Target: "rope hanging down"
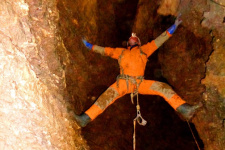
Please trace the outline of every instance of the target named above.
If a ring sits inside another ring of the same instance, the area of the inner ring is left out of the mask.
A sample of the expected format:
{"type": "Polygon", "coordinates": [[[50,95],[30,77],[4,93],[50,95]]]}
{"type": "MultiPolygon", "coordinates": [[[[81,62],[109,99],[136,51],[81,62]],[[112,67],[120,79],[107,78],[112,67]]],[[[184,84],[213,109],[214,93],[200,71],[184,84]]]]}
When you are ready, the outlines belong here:
{"type": "Polygon", "coordinates": [[[139,101],[138,96],[138,92],[136,92],[135,95],[132,93],[131,94],[131,100],[133,104],[133,97],[136,96],[137,96],[137,103],[136,107],[137,111],[137,115],[135,119],[133,121],[134,126],[133,141],[133,150],[137,149],[136,148],[136,123],[137,121],[139,125],[145,126],[147,123],[147,121],[143,119],[143,117],[141,115],[139,101]]]}
{"type": "Polygon", "coordinates": [[[193,137],[198,148],[198,150],[201,150],[197,141],[194,134],[189,122],[187,120],[188,125],[193,137]]]}
{"type": "Polygon", "coordinates": [[[137,121],[139,125],[145,126],[147,123],[147,121],[143,119],[143,117],[141,115],[139,102],[138,93],[138,89],[140,85],[144,78],[143,76],[133,77],[128,75],[122,74],[121,74],[117,76],[117,87],[119,87],[119,79],[123,79],[125,80],[127,85],[127,89],[129,89],[129,82],[130,82],[135,85],[136,85],[136,89],[135,90],[131,92],[130,97],[131,95],[131,101],[133,105],[134,103],[133,99],[135,95],[136,97],[137,95],[137,103],[136,107],[137,111],[137,115],[135,119],[133,121],[134,126],[133,141],[133,149],[135,150],[136,148],[136,131],[135,133],[136,127],[136,123],[137,121]],[[139,83],[136,81],[139,80],[139,83]]]}

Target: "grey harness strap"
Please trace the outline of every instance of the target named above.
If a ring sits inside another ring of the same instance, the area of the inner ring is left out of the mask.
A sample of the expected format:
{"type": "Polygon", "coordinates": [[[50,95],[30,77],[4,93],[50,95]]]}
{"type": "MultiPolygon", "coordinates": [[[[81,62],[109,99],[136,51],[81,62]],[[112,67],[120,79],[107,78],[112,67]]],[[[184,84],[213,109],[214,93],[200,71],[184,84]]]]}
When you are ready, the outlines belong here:
{"type": "Polygon", "coordinates": [[[129,90],[129,81],[133,84],[137,85],[136,86],[136,90],[132,92],[135,93],[133,92],[137,93],[138,92],[138,88],[142,81],[143,81],[144,77],[145,76],[131,76],[123,74],[119,74],[121,75],[118,75],[116,79],[117,83],[117,87],[119,88],[119,81],[120,79],[124,79],[126,82],[127,86],[127,90],[129,90]],[[137,80],[140,80],[139,84],[138,82],[137,84],[137,80]]]}

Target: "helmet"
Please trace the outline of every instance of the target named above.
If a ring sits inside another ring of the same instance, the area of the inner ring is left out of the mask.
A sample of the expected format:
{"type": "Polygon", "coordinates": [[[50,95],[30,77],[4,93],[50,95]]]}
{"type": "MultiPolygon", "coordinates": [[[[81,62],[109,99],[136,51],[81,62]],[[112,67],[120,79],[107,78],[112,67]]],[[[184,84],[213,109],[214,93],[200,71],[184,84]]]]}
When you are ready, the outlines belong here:
{"type": "Polygon", "coordinates": [[[138,44],[140,47],[141,43],[140,40],[136,35],[136,33],[132,33],[132,35],[129,39],[127,44],[128,46],[132,46],[138,44]]]}

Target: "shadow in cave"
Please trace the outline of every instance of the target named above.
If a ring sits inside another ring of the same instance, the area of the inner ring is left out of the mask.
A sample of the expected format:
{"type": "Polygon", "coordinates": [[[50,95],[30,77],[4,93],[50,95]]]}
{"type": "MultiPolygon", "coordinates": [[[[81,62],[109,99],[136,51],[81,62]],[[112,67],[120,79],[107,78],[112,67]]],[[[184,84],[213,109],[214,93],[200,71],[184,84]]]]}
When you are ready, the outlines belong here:
{"type": "Polygon", "coordinates": [[[135,19],[138,2],[138,0],[129,0],[131,1],[126,0],[108,1],[99,1],[101,0],[97,1],[97,12],[98,16],[102,16],[98,18],[97,22],[98,30],[98,40],[96,41],[101,41],[100,46],[126,47],[126,43],[124,43],[131,35],[132,31],[132,27],[134,23],[135,19]],[[104,9],[108,8],[107,11],[104,9]]]}
{"type": "Polygon", "coordinates": [[[126,0],[121,2],[119,0],[118,2],[113,4],[113,6],[115,14],[115,22],[117,30],[118,36],[117,36],[119,41],[127,41],[130,36],[132,32],[132,27],[134,23],[135,18],[138,4],[139,0],[126,0]]]}

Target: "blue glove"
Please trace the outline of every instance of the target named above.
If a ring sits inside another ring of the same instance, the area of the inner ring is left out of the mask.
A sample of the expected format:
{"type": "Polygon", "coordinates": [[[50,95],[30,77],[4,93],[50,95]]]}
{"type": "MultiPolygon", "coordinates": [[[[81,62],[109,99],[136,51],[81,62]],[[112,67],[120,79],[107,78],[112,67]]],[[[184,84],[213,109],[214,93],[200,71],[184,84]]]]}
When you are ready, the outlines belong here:
{"type": "Polygon", "coordinates": [[[181,18],[180,20],[181,14],[179,14],[175,21],[175,22],[167,31],[171,34],[173,34],[177,28],[182,22],[181,18]]]}
{"type": "Polygon", "coordinates": [[[82,39],[82,41],[87,48],[91,50],[93,46],[90,42],[89,44],[85,39],[82,39]]]}

